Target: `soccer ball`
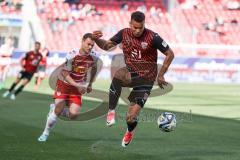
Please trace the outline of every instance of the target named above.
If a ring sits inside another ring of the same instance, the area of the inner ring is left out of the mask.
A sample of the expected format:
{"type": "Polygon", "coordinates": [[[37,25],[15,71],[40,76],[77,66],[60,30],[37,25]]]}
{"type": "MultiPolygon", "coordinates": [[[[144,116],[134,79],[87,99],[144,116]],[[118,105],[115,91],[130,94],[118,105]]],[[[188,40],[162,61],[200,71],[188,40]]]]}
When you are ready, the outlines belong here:
{"type": "Polygon", "coordinates": [[[176,118],[175,114],[174,114],[170,112],[165,112],[163,113],[158,117],[157,122],[158,126],[161,130],[165,132],[169,132],[173,131],[176,127],[176,118]]]}

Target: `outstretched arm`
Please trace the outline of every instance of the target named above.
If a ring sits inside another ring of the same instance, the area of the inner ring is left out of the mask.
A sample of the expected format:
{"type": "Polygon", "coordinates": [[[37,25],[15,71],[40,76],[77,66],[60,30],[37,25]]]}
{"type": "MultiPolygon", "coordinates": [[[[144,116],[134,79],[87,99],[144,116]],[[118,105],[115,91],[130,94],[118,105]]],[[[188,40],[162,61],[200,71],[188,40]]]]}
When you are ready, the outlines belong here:
{"type": "Polygon", "coordinates": [[[97,45],[102,49],[107,51],[113,48],[114,47],[118,46],[116,45],[119,44],[121,41],[121,35],[119,33],[114,36],[114,37],[109,40],[100,39],[103,35],[101,31],[94,31],[92,35],[93,35],[93,38],[97,45]]]}
{"type": "Polygon", "coordinates": [[[96,44],[102,49],[106,51],[110,50],[111,49],[117,45],[118,44],[115,44],[111,41],[107,41],[103,39],[98,39],[94,41],[96,42],[96,44]]]}

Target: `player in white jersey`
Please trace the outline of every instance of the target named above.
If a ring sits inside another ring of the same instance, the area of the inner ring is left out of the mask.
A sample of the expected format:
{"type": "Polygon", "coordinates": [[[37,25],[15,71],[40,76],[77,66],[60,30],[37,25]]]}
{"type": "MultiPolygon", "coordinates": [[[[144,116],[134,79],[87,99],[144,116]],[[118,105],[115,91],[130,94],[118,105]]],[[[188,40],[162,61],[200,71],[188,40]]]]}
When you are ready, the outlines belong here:
{"type": "Polygon", "coordinates": [[[3,87],[5,79],[6,79],[7,73],[9,66],[11,63],[11,61],[12,53],[14,49],[13,45],[13,41],[11,37],[10,37],[6,40],[5,44],[3,44],[0,48],[0,90],[3,87]]]}
{"type": "Polygon", "coordinates": [[[45,128],[42,134],[37,140],[42,142],[46,141],[49,135],[50,131],[56,123],[58,117],[63,116],[70,119],[75,119],[79,116],[82,103],[82,95],[86,92],[92,92],[92,84],[96,76],[97,68],[95,61],[92,55],[90,54],[94,44],[94,42],[92,39],[92,34],[88,33],[83,36],[82,43],[81,47],[79,51],[73,51],[68,54],[66,63],[61,66],[59,72],[53,72],[57,74],[56,79],[49,77],[53,81],[51,85],[56,85],[54,96],[55,101],[55,105],[50,105],[50,111],[47,120],[45,128]],[[90,70],[90,79],[88,79],[88,74],[90,70]],[[68,108],[64,107],[68,105],[68,108]]]}

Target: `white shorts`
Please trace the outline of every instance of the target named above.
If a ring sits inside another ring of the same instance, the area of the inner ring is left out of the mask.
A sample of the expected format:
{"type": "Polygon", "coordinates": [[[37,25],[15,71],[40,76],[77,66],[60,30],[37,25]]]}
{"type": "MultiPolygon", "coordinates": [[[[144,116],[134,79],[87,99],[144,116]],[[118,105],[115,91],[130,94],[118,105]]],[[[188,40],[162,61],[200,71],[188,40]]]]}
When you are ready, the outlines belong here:
{"type": "Polygon", "coordinates": [[[9,66],[11,63],[11,58],[7,57],[1,57],[0,60],[0,66],[9,66]]]}
{"type": "Polygon", "coordinates": [[[36,74],[36,76],[41,78],[45,78],[46,73],[43,71],[38,71],[36,74]]]}

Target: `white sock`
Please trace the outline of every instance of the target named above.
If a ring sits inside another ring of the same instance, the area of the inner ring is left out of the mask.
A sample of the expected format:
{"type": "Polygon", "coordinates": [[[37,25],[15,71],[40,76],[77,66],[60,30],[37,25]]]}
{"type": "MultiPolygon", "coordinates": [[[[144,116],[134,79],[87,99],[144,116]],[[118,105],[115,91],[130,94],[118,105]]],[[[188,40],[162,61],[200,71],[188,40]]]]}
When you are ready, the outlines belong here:
{"type": "Polygon", "coordinates": [[[43,134],[48,135],[49,135],[50,130],[53,128],[57,121],[57,116],[54,111],[48,116],[45,128],[43,132],[43,134]]]}
{"type": "Polygon", "coordinates": [[[115,109],[111,109],[113,110],[109,109],[108,112],[112,112],[115,113],[115,109]]]}
{"type": "Polygon", "coordinates": [[[69,118],[69,108],[63,108],[63,109],[60,115],[64,117],[69,118]]]}

